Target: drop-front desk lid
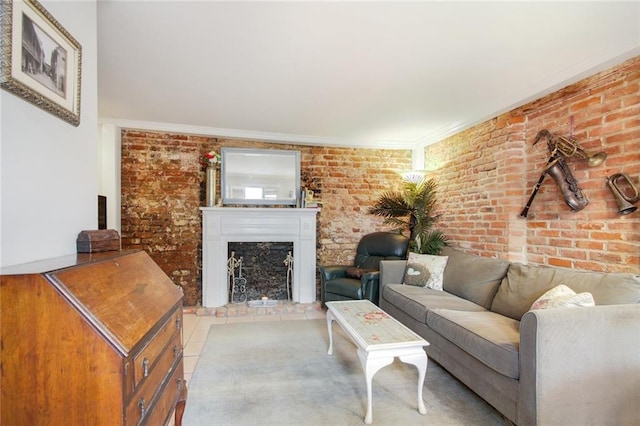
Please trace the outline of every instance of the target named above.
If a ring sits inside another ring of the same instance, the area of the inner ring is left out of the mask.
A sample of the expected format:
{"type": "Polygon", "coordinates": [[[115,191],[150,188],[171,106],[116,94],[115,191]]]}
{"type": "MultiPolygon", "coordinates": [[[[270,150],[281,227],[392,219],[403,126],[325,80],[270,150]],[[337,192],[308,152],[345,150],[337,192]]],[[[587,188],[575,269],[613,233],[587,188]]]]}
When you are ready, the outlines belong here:
{"type": "Polygon", "coordinates": [[[182,292],[150,257],[143,251],[104,252],[100,256],[92,255],[90,261],[46,274],[49,279],[70,302],[76,306],[123,355],[127,355],[152,327],[160,322],[167,313],[171,313],[182,298],[182,292]]]}

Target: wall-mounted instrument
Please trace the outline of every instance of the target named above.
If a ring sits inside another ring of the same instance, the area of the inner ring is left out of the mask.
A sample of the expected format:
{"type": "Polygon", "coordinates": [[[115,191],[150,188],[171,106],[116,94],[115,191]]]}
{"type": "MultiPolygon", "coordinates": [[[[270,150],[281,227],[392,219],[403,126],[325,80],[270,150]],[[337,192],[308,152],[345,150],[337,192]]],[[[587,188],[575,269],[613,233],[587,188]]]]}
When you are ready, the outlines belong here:
{"type": "Polygon", "coordinates": [[[640,192],[628,175],[624,173],[617,173],[607,178],[607,183],[618,205],[620,215],[627,215],[637,210],[637,208],[634,204],[640,200],[640,192]]]}
{"type": "Polygon", "coordinates": [[[537,133],[533,146],[542,139],[546,137],[548,148],[551,153],[549,160],[538,181],[526,205],[519,216],[526,218],[530,207],[547,174],[551,176],[558,185],[564,197],[564,201],[572,211],[578,211],[583,209],[589,202],[579,186],[577,181],[572,174],[566,162],[565,158],[572,157],[577,157],[587,161],[590,168],[602,164],[607,155],[604,151],[590,156],[573,138],[568,138],[554,134],[545,129],[537,133]]]}

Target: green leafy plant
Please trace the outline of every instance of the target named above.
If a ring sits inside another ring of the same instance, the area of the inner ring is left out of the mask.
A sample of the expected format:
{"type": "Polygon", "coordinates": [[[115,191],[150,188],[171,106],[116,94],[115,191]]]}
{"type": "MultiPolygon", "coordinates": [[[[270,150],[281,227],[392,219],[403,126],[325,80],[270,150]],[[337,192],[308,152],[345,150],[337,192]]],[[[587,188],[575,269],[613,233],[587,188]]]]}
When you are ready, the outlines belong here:
{"type": "Polygon", "coordinates": [[[437,185],[434,179],[421,179],[417,181],[404,181],[401,191],[387,191],[383,193],[373,206],[369,209],[369,213],[386,218],[384,223],[396,226],[398,231],[408,229],[410,233],[410,250],[416,253],[437,255],[443,247],[447,245],[447,238],[439,231],[431,230],[438,217],[435,212],[437,185]]]}

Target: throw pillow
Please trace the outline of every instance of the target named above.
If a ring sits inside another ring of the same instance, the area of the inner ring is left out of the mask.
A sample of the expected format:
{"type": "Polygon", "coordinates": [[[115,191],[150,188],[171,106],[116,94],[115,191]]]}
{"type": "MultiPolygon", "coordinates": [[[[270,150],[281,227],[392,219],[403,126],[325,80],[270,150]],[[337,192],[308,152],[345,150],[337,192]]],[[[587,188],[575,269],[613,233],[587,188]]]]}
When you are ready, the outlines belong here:
{"type": "Polygon", "coordinates": [[[531,306],[530,310],[566,307],[596,306],[592,294],[588,292],[577,294],[571,289],[564,285],[559,285],[544,293],[531,306]]]}
{"type": "Polygon", "coordinates": [[[407,285],[420,286],[442,291],[443,289],[443,274],[448,260],[448,256],[437,256],[425,254],[419,254],[410,252],[408,258],[404,276],[403,283],[407,285]]]}
{"type": "Polygon", "coordinates": [[[348,278],[359,279],[361,279],[363,275],[369,272],[373,272],[378,270],[376,269],[365,269],[354,267],[347,267],[345,274],[348,278]]]}

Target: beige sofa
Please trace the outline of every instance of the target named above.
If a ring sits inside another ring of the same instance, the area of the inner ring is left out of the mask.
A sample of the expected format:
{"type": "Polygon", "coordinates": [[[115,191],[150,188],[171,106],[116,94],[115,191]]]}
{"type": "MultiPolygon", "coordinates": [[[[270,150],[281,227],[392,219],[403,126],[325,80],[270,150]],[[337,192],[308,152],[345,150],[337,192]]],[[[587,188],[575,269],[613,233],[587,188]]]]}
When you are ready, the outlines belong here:
{"type": "Polygon", "coordinates": [[[428,355],[499,411],[516,425],[613,425],[640,424],[640,275],[587,272],[548,267],[536,267],[471,255],[446,247],[441,255],[449,256],[443,279],[444,292],[402,284],[406,261],[382,261],[380,265],[380,307],[429,341],[428,355]],[[548,290],[562,283],[578,293],[591,292],[597,306],[528,310],[533,302],[548,290]]]}

